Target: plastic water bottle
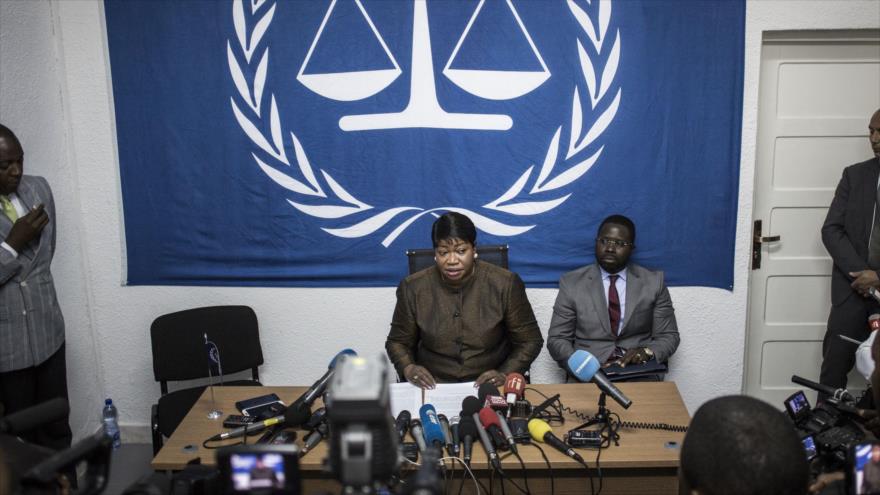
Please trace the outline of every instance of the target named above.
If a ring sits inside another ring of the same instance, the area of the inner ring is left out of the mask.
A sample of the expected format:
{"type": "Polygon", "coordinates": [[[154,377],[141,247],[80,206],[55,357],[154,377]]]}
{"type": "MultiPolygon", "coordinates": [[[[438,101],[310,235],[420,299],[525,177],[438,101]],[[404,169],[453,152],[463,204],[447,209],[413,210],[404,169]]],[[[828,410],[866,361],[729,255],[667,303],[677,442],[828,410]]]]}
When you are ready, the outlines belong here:
{"type": "Polygon", "coordinates": [[[114,450],[121,446],[121,439],[118,421],[118,413],[117,409],[113,404],[111,399],[107,397],[102,413],[104,430],[105,434],[113,440],[112,446],[114,450]]]}

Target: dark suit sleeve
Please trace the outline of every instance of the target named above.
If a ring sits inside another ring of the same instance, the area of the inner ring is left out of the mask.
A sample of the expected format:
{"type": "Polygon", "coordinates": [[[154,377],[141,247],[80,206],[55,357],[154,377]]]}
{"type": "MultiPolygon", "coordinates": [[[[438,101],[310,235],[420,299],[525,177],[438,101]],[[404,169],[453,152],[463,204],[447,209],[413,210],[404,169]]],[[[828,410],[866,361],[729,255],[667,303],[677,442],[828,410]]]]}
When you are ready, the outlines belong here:
{"type": "Polygon", "coordinates": [[[385,347],[389,358],[395,367],[400,377],[404,376],[403,371],[406,366],[415,363],[414,351],[419,339],[419,330],[412,305],[408,298],[407,284],[405,280],[399,284],[397,291],[397,301],[392,320],[390,332],[386,340],[385,347]]]}
{"type": "Polygon", "coordinates": [[[555,302],[548,334],[547,348],[552,358],[563,366],[575,349],[574,345],[577,319],[576,306],[569,285],[564,277],[560,281],[559,290],[555,302]]]}
{"type": "Polygon", "coordinates": [[[653,311],[652,337],[648,346],[654,353],[658,362],[666,362],[678,347],[680,340],[678,329],[671,298],[668,290],[665,285],[664,274],[661,272],[659,276],[660,289],[655,301],[653,311]]]}
{"type": "Polygon", "coordinates": [[[847,167],[844,171],[827,214],[822,229],[822,239],[825,246],[832,258],[834,263],[845,273],[854,272],[868,269],[866,261],[858,255],[854,246],[846,231],[845,222],[850,193],[854,184],[851,169],[847,167]]]}
{"type": "Polygon", "coordinates": [[[527,371],[532,363],[539,354],[544,342],[530,303],[526,295],[524,283],[518,275],[514,274],[508,290],[507,303],[504,317],[508,340],[511,344],[511,349],[506,360],[499,366],[498,371],[502,373],[521,372],[527,371]]]}

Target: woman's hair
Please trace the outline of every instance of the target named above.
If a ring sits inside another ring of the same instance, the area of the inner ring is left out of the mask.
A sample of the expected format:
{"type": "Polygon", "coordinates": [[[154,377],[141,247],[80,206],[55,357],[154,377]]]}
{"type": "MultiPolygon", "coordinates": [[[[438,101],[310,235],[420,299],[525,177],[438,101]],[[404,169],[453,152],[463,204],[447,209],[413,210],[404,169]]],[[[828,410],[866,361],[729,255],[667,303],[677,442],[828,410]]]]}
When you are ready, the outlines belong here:
{"type": "Polygon", "coordinates": [[[456,212],[447,212],[436,220],[432,227],[432,244],[435,249],[440,241],[453,238],[463,240],[475,245],[477,232],[474,223],[466,216],[456,212]]]}

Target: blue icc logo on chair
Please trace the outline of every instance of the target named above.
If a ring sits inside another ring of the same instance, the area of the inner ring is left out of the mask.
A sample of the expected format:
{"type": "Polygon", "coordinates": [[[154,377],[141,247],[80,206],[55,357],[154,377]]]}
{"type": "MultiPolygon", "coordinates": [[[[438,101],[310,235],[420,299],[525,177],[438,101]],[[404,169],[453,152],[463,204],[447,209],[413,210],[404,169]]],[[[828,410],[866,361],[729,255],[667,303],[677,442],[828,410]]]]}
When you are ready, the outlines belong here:
{"type": "Polygon", "coordinates": [[[481,231],[498,236],[517,236],[541,224],[542,217],[567,214],[560,208],[603,155],[603,135],[612,127],[623,93],[616,76],[621,54],[621,34],[612,20],[612,2],[482,0],[475,2],[433,0],[297,2],[265,0],[233,0],[231,12],[233,30],[226,41],[229,70],[231,114],[248,140],[254,164],[265,173],[267,188],[276,188],[287,203],[329,235],[352,239],[370,237],[388,247],[415,222],[442,211],[455,210],[470,216],[481,231]]]}

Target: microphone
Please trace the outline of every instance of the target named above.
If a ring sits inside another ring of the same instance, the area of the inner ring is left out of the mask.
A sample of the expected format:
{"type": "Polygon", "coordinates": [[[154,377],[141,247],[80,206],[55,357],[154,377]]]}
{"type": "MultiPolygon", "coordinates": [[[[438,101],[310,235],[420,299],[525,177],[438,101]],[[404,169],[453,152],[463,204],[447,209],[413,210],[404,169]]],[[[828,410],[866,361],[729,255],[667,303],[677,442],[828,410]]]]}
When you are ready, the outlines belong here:
{"type": "MultiPolygon", "coordinates": [[[[308,411],[317,398],[323,394],[333,376],[337,362],[344,356],[356,356],[357,354],[353,349],[344,349],[334,356],[328,366],[328,371],[320,378],[287,409],[301,412],[296,415],[291,417],[291,419],[299,419],[303,416],[302,412],[305,412],[306,417],[302,421],[307,420],[310,415],[308,411]]],[[[295,424],[291,424],[288,426],[298,426],[302,422],[295,424]]]]}
{"type": "Polygon", "coordinates": [[[484,383],[479,387],[478,394],[478,399],[482,402],[484,407],[490,407],[494,409],[498,409],[503,410],[507,409],[508,405],[497,388],[489,383],[484,383]]]}
{"type": "Polygon", "coordinates": [[[511,451],[512,451],[516,454],[518,453],[515,439],[507,422],[504,416],[500,411],[496,411],[497,418],[501,428],[503,434],[511,451]]]}
{"type": "Polygon", "coordinates": [[[513,436],[516,441],[523,442],[528,442],[530,436],[527,425],[528,420],[531,413],[531,404],[526,400],[522,399],[516,401],[512,409],[512,413],[509,424],[513,436]]]}
{"type": "MultiPolygon", "coordinates": [[[[880,313],[874,313],[869,316],[868,321],[870,331],[872,332],[880,329],[880,313]]],[[[876,289],[874,293],[877,293],[876,289]]]]}
{"type": "Polygon", "coordinates": [[[472,396],[467,396],[462,402],[462,406],[461,417],[470,416],[474,414],[474,413],[478,413],[483,406],[481,400],[476,397],[472,396]]]}
{"type": "Polygon", "coordinates": [[[429,404],[424,404],[420,409],[420,417],[423,428],[424,438],[426,446],[432,446],[442,450],[444,443],[442,428],[435,409],[433,405],[429,404]]]}
{"type": "Polygon", "coordinates": [[[4,417],[0,418],[0,433],[19,434],[33,429],[62,419],[69,414],[69,406],[68,401],[62,398],[54,398],[49,400],[28,408],[16,412],[4,417]]]}
{"type": "Polygon", "coordinates": [[[477,432],[493,468],[501,474],[502,472],[499,458],[495,448],[490,439],[480,420],[480,413],[473,413],[472,416],[477,432]]]}
{"type": "Polygon", "coordinates": [[[321,423],[316,426],[312,432],[308,434],[304,440],[303,446],[300,457],[304,456],[323,440],[328,435],[328,427],[326,421],[326,417],[321,423]]]}
{"type": "Polygon", "coordinates": [[[525,387],[525,379],[522,374],[513,372],[507,375],[504,387],[505,393],[505,398],[508,404],[507,418],[511,418],[514,402],[523,398],[525,387]]]}
{"type": "Polygon", "coordinates": [[[452,448],[453,450],[452,455],[457,457],[460,451],[460,430],[459,426],[460,420],[460,416],[454,416],[450,421],[450,426],[452,441],[452,448]]]}
{"type": "Polygon", "coordinates": [[[796,375],[792,375],[791,381],[795,383],[809,388],[825,394],[840,402],[855,402],[855,398],[845,389],[838,389],[822,384],[805,379],[796,375]]]}
{"type": "Polygon", "coordinates": [[[628,409],[632,403],[608,378],[600,368],[598,360],[590,353],[584,350],[576,350],[569,358],[567,364],[568,369],[579,381],[584,382],[591,381],[597,385],[601,391],[609,395],[619,404],[625,409],[628,409]]]}
{"type": "Polygon", "coordinates": [[[251,434],[259,432],[269,427],[285,423],[286,414],[241,427],[233,429],[227,432],[217,434],[207,439],[207,441],[215,441],[241,437],[247,434],[251,434]]]}
{"type": "Polygon", "coordinates": [[[454,450],[453,446],[449,420],[447,418],[444,414],[438,414],[438,419],[439,419],[443,435],[443,439],[446,447],[447,452],[450,456],[454,456],[454,450]]]}
{"type": "Polygon", "coordinates": [[[318,427],[325,420],[326,416],[326,408],[322,407],[315,411],[303,426],[303,429],[308,430],[312,430],[318,427]]]}
{"type": "Polygon", "coordinates": [[[531,411],[528,416],[528,419],[538,418],[537,417],[552,404],[556,402],[560,398],[560,394],[555,394],[541,403],[537,406],[531,409],[531,411]]]}
{"type": "Polygon", "coordinates": [[[480,423],[487,432],[494,446],[499,449],[506,448],[507,444],[499,422],[494,410],[488,407],[484,407],[479,413],[478,415],[480,423]]]}
{"type": "Polygon", "coordinates": [[[553,434],[551,427],[543,420],[535,418],[529,421],[528,427],[531,437],[535,440],[550,445],[571,458],[586,466],[584,459],[570,447],[553,434]]]}
{"type": "Polygon", "coordinates": [[[836,406],[840,411],[854,415],[858,417],[863,420],[868,420],[876,418],[878,415],[878,410],[856,408],[855,406],[843,403],[836,404],[836,406]]]}
{"type": "Polygon", "coordinates": [[[412,419],[410,423],[410,433],[413,438],[417,444],[421,453],[424,454],[427,448],[424,436],[422,425],[419,419],[412,419]]]}
{"type": "Polygon", "coordinates": [[[409,425],[411,418],[411,413],[407,410],[402,410],[399,414],[395,420],[395,429],[398,435],[400,443],[402,442],[408,430],[409,425]]]}
{"type": "Polygon", "coordinates": [[[462,439],[463,449],[463,459],[466,465],[471,466],[473,439],[479,435],[472,416],[464,415],[463,412],[458,426],[459,434],[462,439]]]}

